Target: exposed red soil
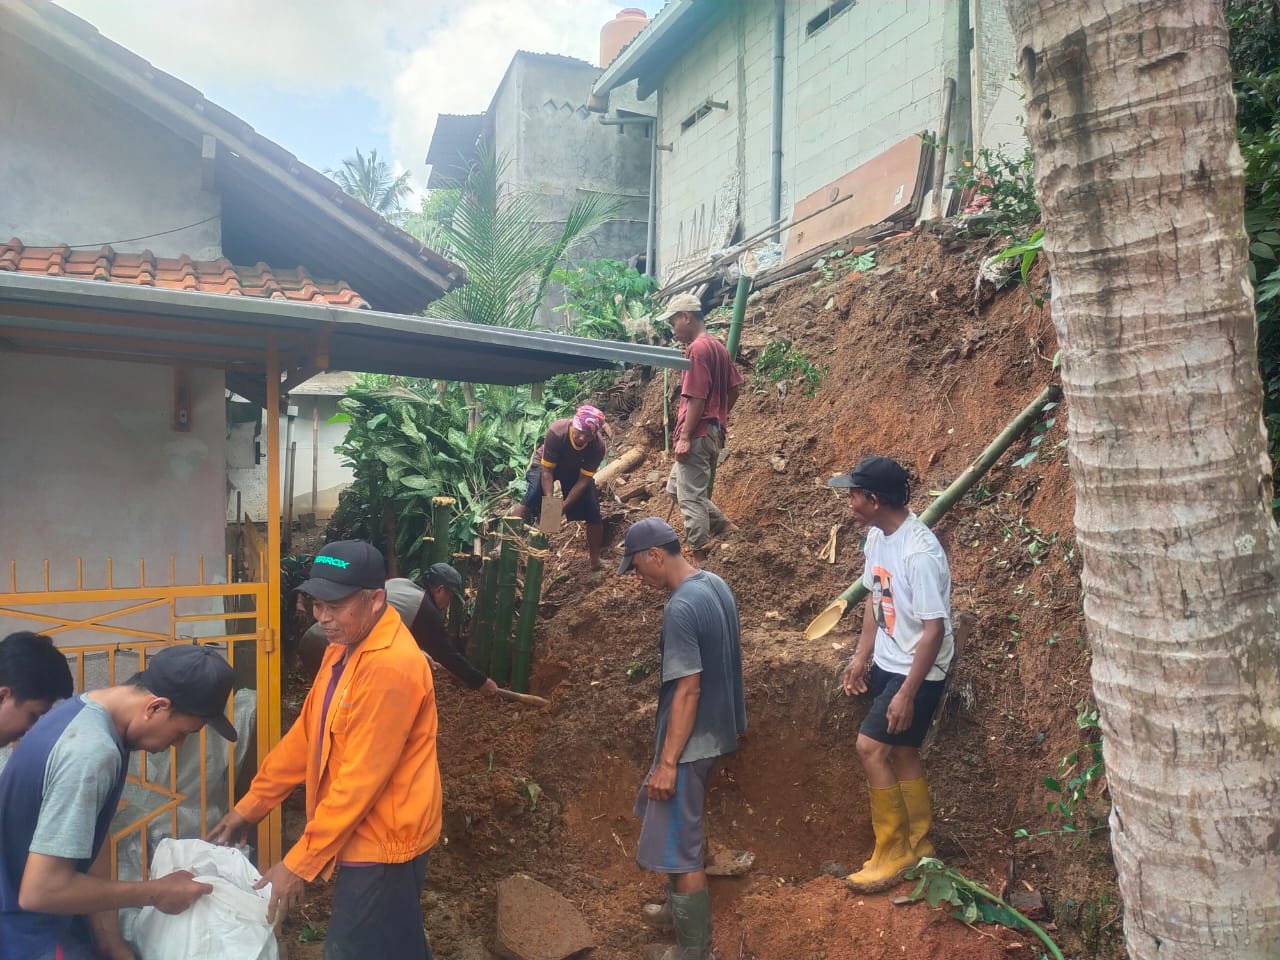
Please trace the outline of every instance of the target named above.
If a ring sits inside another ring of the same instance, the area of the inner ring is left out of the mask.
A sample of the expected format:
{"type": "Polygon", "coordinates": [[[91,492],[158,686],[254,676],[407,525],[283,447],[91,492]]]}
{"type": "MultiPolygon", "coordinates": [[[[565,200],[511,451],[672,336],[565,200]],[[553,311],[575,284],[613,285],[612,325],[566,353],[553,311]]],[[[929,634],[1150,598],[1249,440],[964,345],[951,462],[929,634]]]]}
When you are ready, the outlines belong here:
{"type": "MultiPolygon", "coordinates": [[[[755,868],[744,878],[712,880],[717,955],[723,960],[1035,957],[1032,941],[1001,927],[971,928],[923,904],[893,905],[911,886],[880,896],[854,896],[819,870],[829,860],[856,868],[872,849],[865,784],[852,746],[866,703],[842,696],[836,682],[859,610],[824,639],[805,641],[803,626],[861,571],[860,532],[825,480],[871,452],[893,456],[913,471],[918,512],[1053,378],[1054,334],[1048,318],[1019,287],[974,300],[978,250],[946,250],[938,238],[914,236],[881,246],[876,269],[814,285],[817,273],[771,288],[750,305],[743,343],[744,373],[769,339],[786,336],[829,372],[812,400],[796,385],[748,384],[731,421],[727,458],[715,478],[715,500],[741,528],[706,564],[733,587],[740,605],[749,730],[741,749],[718,773],[708,802],[711,842],[756,853],[755,868]],[[833,525],[839,526],[837,564],[816,559],[833,525]]],[[[553,545],[539,626],[533,692],[552,698],[548,711],[483,700],[438,676],[446,840],[433,856],[424,903],[436,956],[461,960],[490,956],[496,884],[519,871],[551,885],[581,908],[598,939],[597,960],[631,960],[652,936],[639,920],[639,906],[659,893],[662,879],[642,872],[632,861],[638,829],[630,808],[652,754],[658,631],[664,597],[631,578],[587,578],[581,529],[571,523],[553,545]]],[[[1061,408],[1046,415],[1039,460],[1023,468],[1012,463],[1032,448],[1022,439],[936,528],[951,558],[954,609],[975,612],[979,626],[956,671],[947,715],[925,761],[933,787],[939,857],[999,893],[1013,864],[1017,885],[1042,890],[1069,955],[1119,957],[1115,894],[1105,829],[1073,843],[1054,837],[1015,841],[1014,830],[1057,829],[1064,821],[1047,811],[1043,778],[1086,739],[1074,720],[1090,693],[1072,520],[1073,496],[1062,447],[1066,416],[1061,408]]],[[[608,541],[615,545],[627,523],[650,512],[667,517],[660,376],[643,388],[617,443],[654,451],[627,483],[648,482],[651,499],[606,505],[608,541]]],[[[317,884],[304,911],[314,924],[326,921],[327,888],[317,884]]],[[[319,956],[318,944],[297,944],[298,919],[286,931],[292,956],[319,956]]]]}

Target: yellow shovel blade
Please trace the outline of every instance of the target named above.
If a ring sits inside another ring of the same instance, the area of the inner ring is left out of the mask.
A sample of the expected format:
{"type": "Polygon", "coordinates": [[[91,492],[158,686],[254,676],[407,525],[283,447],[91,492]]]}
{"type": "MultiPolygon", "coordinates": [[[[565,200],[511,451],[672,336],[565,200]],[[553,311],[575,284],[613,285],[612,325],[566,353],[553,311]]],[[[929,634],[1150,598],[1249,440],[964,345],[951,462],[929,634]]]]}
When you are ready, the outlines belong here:
{"type": "Polygon", "coordinates": [[[838,623],[844,614],[848,605],[844,599],[837,599],[830,604],[814,618],[806,628],[804,632],[806,639],[813,640],[821,638],[831,631],[838,623]]]}

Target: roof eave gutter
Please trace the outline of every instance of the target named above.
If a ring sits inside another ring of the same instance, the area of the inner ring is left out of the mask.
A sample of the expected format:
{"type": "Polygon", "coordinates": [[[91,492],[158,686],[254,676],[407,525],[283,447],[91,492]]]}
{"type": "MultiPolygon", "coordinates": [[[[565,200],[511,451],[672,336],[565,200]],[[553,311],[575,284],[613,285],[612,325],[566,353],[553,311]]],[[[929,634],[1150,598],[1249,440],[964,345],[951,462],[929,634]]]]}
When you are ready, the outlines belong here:
{"type": "Polygon", "coordinates": [[[626,48],[608,66],[594,84],[591,91],[592,98],[597,104],[602,103],[607,107],[609,92],[639,76],[644,59],[667,39],[673,36],[680,22],[692,10],[693,0],[672,0],[626,48]]]}
{"type": "Polygon", "coordinates": [[[454,340],[501,347],[557,349],[601,363],[636,364],[687,370],[689,362],[680,349],[582,338],[546,332],[521,330],[421,317],[262,298],[242,297],[0,271],[0,305],[32,303],[131,314],[158,314],[171,319],[220,321],[229,324],[243,324],[246,329],[269,327],[302,331],[326,325],[333,329],[359,327],[403,334],[432,334],[454,340]]]}

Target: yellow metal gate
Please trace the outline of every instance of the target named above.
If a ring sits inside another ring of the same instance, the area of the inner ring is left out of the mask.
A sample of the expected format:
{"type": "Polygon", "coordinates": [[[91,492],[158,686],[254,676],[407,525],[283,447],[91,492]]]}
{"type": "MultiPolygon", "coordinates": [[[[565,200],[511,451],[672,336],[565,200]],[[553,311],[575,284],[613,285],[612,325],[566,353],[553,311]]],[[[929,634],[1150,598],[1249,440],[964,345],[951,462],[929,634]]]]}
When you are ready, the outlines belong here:
{"type": "MultiPolygon", "coordinates": [[[[235,746],[206,730],[165,754],[135,753],[112,833],[112,863],[121,879],[145,878],[152,845],[161,837],[202,837],[243,793],[260,760],[279,737],[280,659],[264,555],[260,553],[249,563],[248,582],[236,582],[232,557],[207,572],[203,556],[195,564],[178,564],[172,557],[160,578],[141,561],[130,565],[127,574],[109,559],[90,568],[77,559],[74,571],[53,571],[46,560],[36,589],[18,589],[32,582],[31,571],[20,571],[15,560],[0,585],[0,618],[15,627],[51,635],[69,662],[78,693],[126,682],[157,649],[176,644],[201,644],[218,650],[236,670],[236,685],[227,711],[240,736],[235,746]],[[86,571],[98,587],[85,589],[86,571]],[[74,582],[74,589],[56,589],[56,584],[74,582]],[[184,579],[179,568],[191,568],[184,579]]],[[[280,813],[278,809],[259,826],[257,856],[263,868],[281,857],[280,813]]]]}

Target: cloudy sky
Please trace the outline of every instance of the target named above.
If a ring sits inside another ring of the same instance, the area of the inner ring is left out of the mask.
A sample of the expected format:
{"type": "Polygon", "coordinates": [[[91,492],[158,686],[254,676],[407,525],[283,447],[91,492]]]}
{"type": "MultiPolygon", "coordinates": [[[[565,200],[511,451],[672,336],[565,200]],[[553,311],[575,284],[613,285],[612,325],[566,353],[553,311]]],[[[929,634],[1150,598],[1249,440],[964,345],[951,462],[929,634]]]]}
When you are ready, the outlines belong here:
{"type": "Polygon", "coordinates": [[[215,0],[58,0],[59,4],[94,25],[101,33],[193,86],[316,169],[332,168],[356,148],[375,149],[412,173],[417,187],[426,185],[425,157],[437,114],[483,112],[516,49],[551,52],[597,61],[600,27],[626,5],[654,14],[661,2],[627,3],[616,0],[215,0]]]}

